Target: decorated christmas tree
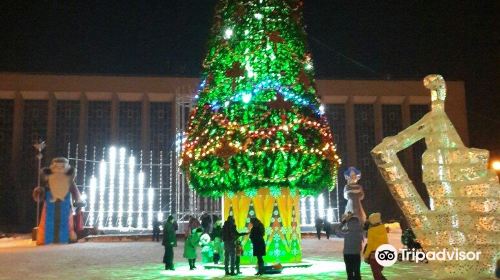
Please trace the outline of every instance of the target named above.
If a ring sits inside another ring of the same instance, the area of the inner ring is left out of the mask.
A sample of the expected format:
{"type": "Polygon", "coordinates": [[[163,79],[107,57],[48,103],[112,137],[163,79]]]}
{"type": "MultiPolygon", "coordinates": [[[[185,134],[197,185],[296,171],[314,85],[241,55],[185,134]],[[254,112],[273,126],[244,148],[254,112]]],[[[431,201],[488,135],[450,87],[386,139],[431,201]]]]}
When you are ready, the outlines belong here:
{"type": "MultiPolygon", "coordinates": [[[[189,185],[202,195],[211,196],[224,196],[224,217],[231,208],[239,230],[244,230],[251,202],[256,217],[263,222],[268,235],[272,233],[273,237],[266,236],[268,250],[272,247],[273,254],[268,254],[266,261],[296,262],[300,261],[299,195],[311,195],[335,185],[337,167],[340,161],[336,153],[332,135],[314,86],[312,59],[306,45],[306,36],[302,22],[302,0],[258,0],[250,1],[220,0],[216,8],[215,17],[208,45],[208,53],[203,64],[204,75],[197,98],[197,104],[191,113],[181,158],[181,165],[189,181],[189,185]],[[292,219],[299,234],[292,234],[292,219]],[[292,244],[292,236],[299,239],[292,244]],[[292,255],[292,248],[299,253],[292,255]],[[277,255],[278,250],[284,251],[277,255]]],[[[245,253],[242,262],[252,261],[245,253]]]]}

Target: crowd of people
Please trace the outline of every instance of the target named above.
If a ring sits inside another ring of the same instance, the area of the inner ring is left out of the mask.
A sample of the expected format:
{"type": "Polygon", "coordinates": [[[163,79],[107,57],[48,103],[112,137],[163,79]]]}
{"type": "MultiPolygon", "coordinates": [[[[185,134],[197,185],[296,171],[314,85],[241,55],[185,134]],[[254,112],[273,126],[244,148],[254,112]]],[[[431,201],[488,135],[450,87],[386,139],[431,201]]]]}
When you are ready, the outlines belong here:
{"type": "MultiPolygon", "coordinates": [[[[197,249],[202,243],[203,235],[207,235],[212,247],[211,263],[218,264],[223,257],[225,271],[225,275],[240,275],[240,258],[243,252],[241,244],[241,237],[248,234],[253,248],[253,254],[257,259],[258,270],[256,275],[262,275],[264,271],[264,263],[263,258],[266,254],[266,248],[264,239],[265,231],[264,225],[256,218],[250,219],[249,232],[238,232],[233,216],[229,216],[224,223],[216,216],[211,216],[204,213],[199,220],[194,217],[190,217],[185,232],[184,252],[183,257],[187,259],[190,269],[196,269],[197,249]]],[[[349,212],[344,215],[340,224],[333,226],[325,220],[316,219],[317,236],[320,240],[321,230],[325,230],[328,239],[331,233],[344,239],[343,254],[348,280],[361,280],[360,268],[362,259],[369,265],[375,280],[384,280],[383,267],[375,260],[375,251],[380,245],[388,243],[387,231],[382,221],[380,213],[372,213],[364,224],[355,214],[349,212]],[[366,236],[365,248],[361,247],[366,236]]],[[[173,216],[169,216],[163,226],[163,234],[162,245],[166,248],[163,260],[166,270],[174,270],[173,259],[173,248],[177,246],[176,233],[178,226],[173,216]]],[[[153,241],[158,239],[157,230],[157,224],[154,225],[153,241]]]]}
{"type": "MultiPolygon", "coordinates": [[[[212,250],[212,257],[211,261],[215,264],[219,263],[222,256],[224,260],[225,275],[236,275],[241,274],[240,267],[240,257],[244,254],[240,237],[248,234],[253,248],[253,254],[257,259],[257,265],[258,269],[256,275],[262,275],[264,270],[264,264],[263,257],[266,253],[264,237],[265,231],[263,224],[256,218],[250,219],[249,228],[250,232],[238,232],[233,216],[229,216],[224,223],[216,216],[211,216],[204,212],[199,220],[194,217],[190,217],[184,232],[185,234],[184,251],[183,256],[188,262],[190,270],[196,270],[197,248],[209,243],[212,250]],[[208,236],[208,242],[202,240],[204,236],[208,236]]],[[[163,235],[162,244],[165,248],[163,260],[166,270],[174,270],[173,259],[173,248],[177,246],[176,231],[178,230],[178,226],[173,216],[169,216],[163,226],[163,235]]],[[[155,223],[153,229],[153,241],[159,240],[160,225],[155,223]]]]}

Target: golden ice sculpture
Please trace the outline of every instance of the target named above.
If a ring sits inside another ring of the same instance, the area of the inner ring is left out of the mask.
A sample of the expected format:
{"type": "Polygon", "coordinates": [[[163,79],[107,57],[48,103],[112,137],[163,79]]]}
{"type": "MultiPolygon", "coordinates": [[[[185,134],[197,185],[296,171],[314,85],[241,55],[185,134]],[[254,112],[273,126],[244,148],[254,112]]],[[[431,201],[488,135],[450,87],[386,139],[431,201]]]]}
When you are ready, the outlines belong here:
{"type": "Polygon", "coordinates": [[[377,146],[371,152],[376,163],[393,196],[399,205],[425,250],[438,252],[444,250],[448,252],[465,251],[480,252],[478,260],[431,261],[436,279],[476,279],[493,276],[493,265],[499,256],[500,230],[498,202],[500,195],[500,187],[498,178],[494,172],[487,169],[489,152],[485,150],[465,147],[444,109],[446,94],[446,86],[443,78],[439,75],[429,75],[424,80],[424,86],[431,90],[432,109],[420,120],[395,136],[387,137],[377,146]],[[397,157],[398,152],[412,145],[423,138],[425,139],[427,149],[422,156],[423,181],[426,185],[430,198],[430,210],[424,203],[397,157]]]}

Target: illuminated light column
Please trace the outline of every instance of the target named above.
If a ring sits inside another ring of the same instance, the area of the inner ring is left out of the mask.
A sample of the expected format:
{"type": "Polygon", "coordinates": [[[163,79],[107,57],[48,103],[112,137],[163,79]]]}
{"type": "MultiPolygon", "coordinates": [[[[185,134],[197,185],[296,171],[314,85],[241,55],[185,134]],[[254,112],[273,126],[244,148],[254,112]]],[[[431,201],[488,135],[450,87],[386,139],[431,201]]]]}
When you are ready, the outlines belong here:
{"type": "Polygon", "coordinates": [[[310,213],[311,221],[310,219],[311,224],[314,224],[316,219],[315,202],[315,198],[311,196],[310,198],[309,196],[310,208],[310,213]]]}
{"type": "Polygon", "coordinates": [[[149,160],[150,158],[149,169],[149,179],[148,198],[148,217],[147,228],[152,230],[153,216],[154,191],[152,187],[153,167],[153,162],[152,157],[153,159],[153,153],[151,149],[149,160]]]}
{"type": "Polygon", "coordinates": [[[172,213],[172,195],[173,191],[172,190],[173,182],[172,177],[173,179],[173,165],[174,167],[173,158],[173,153],[171,150],[170,154],[169,167],[170,167],[169,186],[169,213],[172,213]]]}
{"type": "MultiPolygon", "coordinates": [[[[158,186],[159,190],[159,210],[162,214],[162,218],[163,216],[162,210],[163,212],[162,205],[162,194],[163,176],[163,153],[164,152],[160,151],[159,160],[159,182],[158,186]]],[[[171,214],[170,212],[169,214],[171,214]]]]}
{"type": "Polygon", "coordinates": [[[116,169],[116,160],[117,152],[115,147],[110,147],[109,150],[109,181],[108,202],[108,218],[107,227],[112,228],[113,226],[114,203],[114,198],[115,194],[114,193],[116,169]]]}
{"type": "Polygon", "coordinates": [[[106,177],[106,173],[107,169],[106,166],[106,162],[102,159],[99,166],[99,200],[98,221],[98,228],[103,228],[104,216],[104,197],[105,193],[106,177]]]}
{"type": "Polygon", "coordinates": [[[325,216],[324,205],[324,201],[323,194],[320,194],[317,199],[318,207],[318,215],[321,219],[322,218],[325,216]]]}
{"type": "Polygon", "coordinates": [[[134,188],[134,184],[135,176],[134,178],[135,166],[135,157],[130,155],[129,159],[129,163],[128,192],[128,209],[127,214],[128,212],[127,225],[130,229],[131,228],[133,223],[133,204],[134,188]]]}
{"type": "Polygon", "coordinates": [[[87,225],[93,226],[95,221],[95,208],[96,196],[97,180],[95,176],[92,176],[90,179],[89,185],[90,190],[89,207],[89,213],[87,225]]]}
{"type": "Polygon", "coordinates": [[[306,225],[306,198],[302,197],[304,198],[301,198],[300,204],[301,212],[301,224],[306,225]]]}
{"type": "Polygon", "coordinates": [[[123,227],[123,211],[124,199],[125,177],[125,163],[126,149],[122,147],[122,148],[119,149],[119,168],[118,177],[119,181],[118,182],[119,186],[118,205],[118,227],[121,228],[123,227]]]}
{"type": "Polygon", "coordinates": [[[153,188],[149,187],[148,190],[148,216],[147,229],[150,229],[150,231],[153,227],[153,206],[154,192],[153,188]]]}
{"type": "Polygon", "coordinates": [[[137,224],[137,228],[142,228],[144,227],[143,222],[143,216],[142,218],[143,212],[144,190],[144,181],[145,177],[144,172],[140,171],[138,177],[138,185],[139,189],[138,202],[138,213],[137,224]]]}
{"type": "Polygon", "coordinates": [[[327,218],[328,222],[333,223],[333,208],[328,208],[327,211],[327,218]]]}

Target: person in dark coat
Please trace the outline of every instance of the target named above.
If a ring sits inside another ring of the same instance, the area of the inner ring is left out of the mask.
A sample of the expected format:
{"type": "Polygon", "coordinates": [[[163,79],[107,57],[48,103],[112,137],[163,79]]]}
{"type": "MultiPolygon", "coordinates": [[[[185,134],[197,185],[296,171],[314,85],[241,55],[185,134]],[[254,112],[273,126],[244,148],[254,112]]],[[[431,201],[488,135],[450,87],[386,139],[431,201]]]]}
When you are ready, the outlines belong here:
{"type": "Polygon", "coordinates": [[[256,217],[250,219],[250,225],[251,229],[249,237],[252,243],[253,247],[253,256],[256,256],[258,261],[258,271],[255,275],[262,275],[264,271],[264,263],[263,258],[266,254],[266,245],[264,239],[265,231],[264,226],[256,217]]]}
{"type": "Polygon", "coordinates": [[[326,236],[326,237],[328,240],[331,234],[332,228],[332,227],[331,223],[325,218],[323,219],[324,221],[324,229],[326,236]]]}
{"type": "Polygon", "coordinates": [[[197,256],[197,247],[199,246],[200,238],[203,232],[204,231],[200,228],[197,228],[193,229],[191,234],[189,235],[185,241],[184,252],[183,257],[187,259],[190,267],[190,270],[194,270],[196,268],[195,264],[197,256]]]}
{"type": "Polygon", "coordinates": [[[212,223],[212,219],[210,215],[208,213],[204,212],[201,216],[200,218],[201,222],[201,226],[203,229],[203,233],[210,233],[211,231],[212,223]]]}
{"type": "Polygon", "coordinates": [[[222,239],[224,242],[224,254],[225,260],[224,258],[225,274],[228,275],[235,275],[235,255],[236,253],[235,242],[239,236],[244,235],[248,233],[239,233],[236,228],[235,222],[233,216],[229,216],[223,226],[222,231],[222,239]]]}
{"type": "Polygon", "coordinates": [[[344,261],[348,278],[348,280],[361,280],[360,268],[361,264],[361,250],[363,239],[363,229],[360,221],[358,217],[354,216],[349,216],[341,222],[342,223],[335,228],[335,234],[340,237],[344,237],[344,247],[343,249],[344,261]]]}
{"type": "Polygon", "coordinates": [[[210,236],[213,241],[213,260],[214,264],[218,264],[219,261],[223,250],[222,243],[222,221],[218,220],[214,225],[213,230],[210,236]]]}
{"type": "Polygon", "coordinates": [[[320,217],[316,218],[315,222],[315,226],[318,240],[322,239],[321,238],[321,233],[323,226],[323,221],[320,217]]]}
{"type": "Polygon", "coordinates": [[[153,232],[152,241],[159,241],[160,232],[160,228],[161,222],[157,220],[156,219],[153,223],[153,232]]]}
{"type": "Polygon", "coordinates": [[[174,255],[173,248],[177,246],[176,235],[176,233],[174,227],[174,220],[173,216],[170,215],[167,219],[163,226],[163,239],[162,244],[165,248],[165,252],[164,254],[163,261],[165,264],[165,270],[174,270],[173,259],[174,255]]]}

